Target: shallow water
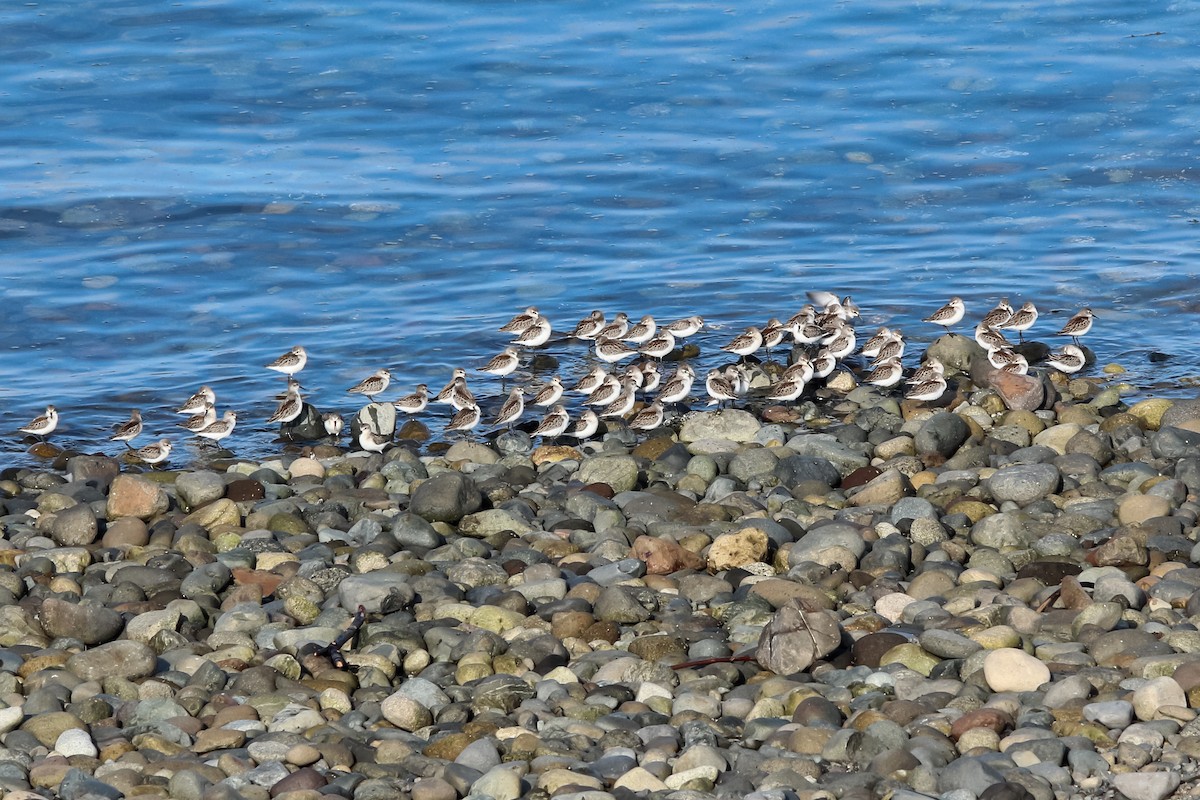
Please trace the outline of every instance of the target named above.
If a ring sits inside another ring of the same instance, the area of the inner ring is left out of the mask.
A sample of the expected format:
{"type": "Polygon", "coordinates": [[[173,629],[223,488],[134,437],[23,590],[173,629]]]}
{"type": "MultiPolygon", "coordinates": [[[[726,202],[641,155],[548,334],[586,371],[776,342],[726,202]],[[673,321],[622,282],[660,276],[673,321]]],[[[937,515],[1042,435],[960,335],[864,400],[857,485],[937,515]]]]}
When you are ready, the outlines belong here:
{"type": "MultiPolygon", "coordinates": [[[[280,379],[260,366],[298,342],[313,355],[303,381],[316,406],[352,413],[358,405],[344,389],[383,365],[393,369],[397,397],[422,381],[440,387],[454,366],[478,367],[508,341],[494,329],[530,303],[567,328],[593,308],[669,317],[701,312],[714,326],[700,337],[705,367],[736,329],[795,312],[811,287],[853,294],[869,325],[898,323],[915,343],[938,333],[917,320],[957,293],[976,317],[1002,296],[1036,302],[1045,317],[1031,333],[1042,339],[1085,304],[1100,314],[1087,343],[1147,392],[1191,394],[1180,382],[1200,372],[1200,346],[1186,335],[1196,323],[1197,145],[1200,111],[1190,35],[1200,24],[1199,7],[1117,8],[1097,0],[1042,5],[974,2],[836,4],[798,11],[795,4],[397,2],[317,3],[62,1],[0,9],[0,234],[5,311],[0,317],[0,449],[15,463],[28,445],[14,431],[52,401],[63,413],[59,444],[119,452],[105,437],[134,405],[146,411],[147,435],[181,439],[170,410],[204,382],[242,416],[231,449],[248,458],[279,452],[268,417],[280,379]]],[[[584,348],[556,343],[565,375],[577,374],[584,348]]],[[[472,378],[477,395],[499,394],[496,380],[472,378]]]]}

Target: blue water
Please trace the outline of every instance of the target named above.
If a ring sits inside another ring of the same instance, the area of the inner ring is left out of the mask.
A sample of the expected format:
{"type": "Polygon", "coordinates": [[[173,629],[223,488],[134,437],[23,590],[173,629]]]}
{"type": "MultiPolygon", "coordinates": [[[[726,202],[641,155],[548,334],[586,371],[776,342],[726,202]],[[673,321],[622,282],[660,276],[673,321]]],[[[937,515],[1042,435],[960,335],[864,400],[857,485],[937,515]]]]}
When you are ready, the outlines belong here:
{"type": "MultiPolygon", "coordinates": [[[[1045,318],[1031,333],[1051,335],[1071,311],[1090,304],[1100,316],[1088,343],[1148,392],[1175,393],[1200,367],[1196,340],[1200,95],[1197,4],[947,2],[755,3],[590,2],[153,2],[146,0],[55,0],[0,8],[0,427],[0,451],[10,463],[27,457],[16,429],[52,401],[64,415],[59,444],[112,451],[107,428],[140,405],[150,434],[181,440],[168,411],[204,382],[242,416],[231,447],[248,458],[280,451],[266,423],[280,380],[260,366],[299,342],[313,355],[303,380],[317,406],[351,413],[357,405],[343,390],[382,365],[393,368],[397,396],[421,381],[440,387],[454,366],[477,367],[507,342],[495,329],[521,307],[536,304],[561,328],[595,308],[667,317],[700,312],[715,326],[699,338],[708,360],[735,329],[795,312],[811,287],[853,294],[870,325],[897,323],[918,343],[937,333],[917,320],[957,293],[976,317],[1001,296],[1037,302],[1045,318]]],[[[551,347],[573,376],[584,349],[564,344],[551,347]]],[[[494,381],[474,377],[477,394],[499,393],[494,381]]]]}

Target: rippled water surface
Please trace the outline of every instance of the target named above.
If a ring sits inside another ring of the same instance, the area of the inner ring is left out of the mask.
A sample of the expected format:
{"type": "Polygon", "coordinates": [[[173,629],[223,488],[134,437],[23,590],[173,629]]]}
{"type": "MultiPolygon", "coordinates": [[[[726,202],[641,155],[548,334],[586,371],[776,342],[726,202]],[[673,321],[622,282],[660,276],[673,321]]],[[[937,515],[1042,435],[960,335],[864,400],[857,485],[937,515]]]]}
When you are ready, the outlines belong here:
{"type": "MultiPolygon", "coordinates": [[[[182,440],[169,411],[203,382],[242,415],[232,449],[249,458],[279,451],[266,419],[281,380],[261,365],[298,342],[312,353],[304,382],[317,406],[351,413],[357,406],[344,389],[383,365],[396,374],[396,397],[421,381],[440,387],[454,366],[477,367],[508,341],[495,328],[531,303],[564,328],[593,308],[667,317],[701,312],[714,326],[700,337],[705,364],[736,329],[795,312],[811,287],[853,294],[870,326],[893,321],[918,343],[937,333],[917,320],[957,293],[977,317],[999,297],[1035,301],[1045,317],[1031,333],[1049,336],[1072,311],[1089,304],[1100,316],[1088,344],[1145,390],[1192,393],[1181,385],[1200,370],[1196,339],[1199,91],[1192,33],[1200,28],[1200,5],[1064,2],[673,3],[669,2],[188,2],[61,0],[0,8],[0,271],[6,307],[0,317],[0,450],[16,461],[27,445],[14,430],[52,401],[63,414],[60,444],[118,452],[104,437],[136,405],[146,410],[148,433],[182,440]]],[[[582,347],[556,343],[565,376],[582,369],[582,347]]],[[[474,379],[477,394],[499,394],[494,380],[474,379]]]]}

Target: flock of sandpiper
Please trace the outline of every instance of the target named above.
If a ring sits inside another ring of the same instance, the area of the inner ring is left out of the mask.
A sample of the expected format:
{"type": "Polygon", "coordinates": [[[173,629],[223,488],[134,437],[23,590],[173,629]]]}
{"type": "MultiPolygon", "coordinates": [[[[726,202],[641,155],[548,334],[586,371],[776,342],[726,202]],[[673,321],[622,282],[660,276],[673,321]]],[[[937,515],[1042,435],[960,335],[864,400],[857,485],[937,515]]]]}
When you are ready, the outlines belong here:
{"type": "MultiPolygon", "coordinates": [[[[662,373],[663,360],[704,327],[703,317],[692,316],[659,326],[650,314],[633,323],[624,312],[609,320],[597,309],[578,323],[567,338],[588,342],[597,363],[569,388],[557,375],[535,388],[516,386],[509,391],[491,427],[515,426],[530,405],[547,409],[530,435],[552,440],[564,435],[583,440],[595,435],[602,419],[624,419],[631,430],[649,430],[662,426],[667,410],[689,399],[698,373],[683,359],[669,376],[662,373]],[[583,396],[584,407],[573,424],[563,398],[569,391],[583,396]],[[617,366],[627,359],[640,359],[624,369],[617,366]]],[[[900,330],[882,327],[860,346],[854,326],[860,308],[848,297],[840,298],[825,292],[809,292],[811,301],[786,321],[772,318],[763,327],[748,327],[719,349],[740,358],[737,362],[708,372],[703,385],[711,406],[736,401],[749,392],[751,376],[747,358],[791,342],[791,362],[761,396],[771,403],[797,401],[814,380],[827,378],[846,359],[856,354],[864,359],[861,382],[888,389],[907,381],[906,399],[934,402],[948,389],[943,365],[931,358],[906,377],[902,363],[906,343],[900,330]]],[[[1030,367],[1025,357],[1015,350],[1003,331],[1016,331],[1021,339],[1040,316],[1032,301],[1015,310],[1005,299],[987,313],[973,332],[994,368],[1024,374],[1030,367]]],[[[467,384],[467,370],[456,368],[450,381],[436,394],[420,383],[414,392],[391,402],[397,411],[411,415],[423,412],[430,403],[447,403],[455,410],[444,431],[470,432],[484,422],[481,406],[467,384]]],[[[499,330],[514,336],[512,343],[477,371],[501,378],[501,386],[521,366],[523,349],[543,347],[553,337],[551,322],[533,306],[516,315],[499,330]]],[[[234,410],[217,417],[215,391],[204,385],[175,411],[188,419],[179,426],[205,440],[220,442],[233,434],[238,418],[234,410]]],[[[264,367],[287,377],[287,390],[268,422],[286,424],[298,419],[306,406],[296,376],[308,364],[308,353],[299,345],[264,367]]],[[[1044,363],[1066,374],[1080,371],[1086,360],[1077,340],[1091,330],[1094,313],[1086,308],[1071,317],[1055,335],[1071,337],[1072,342],[1051,353],[1044,363]]],[[[346,391],[366,397],[372,402],[391,385],[391,371],[382,368],[346,391]]],[[[955,297],[924,320],[951,330],[965,319],[964,300],[955,297]]],[[[173,447],[169,439],[164,438],[132,451],[143,462],[152,466],[166,462],[173,447]]],[[[56,429],[60,416],[53,405],[19,431],[44,438],[56,429]]],[[[129,444],[144,430],[140,411],[134,409],[129,420],[118,425],[110,439],[129,444]]],[[[391,440],[362,425],[357,444],[367,451],[382,452],[391,440]]],[[[345,421],[338,413],[321,415],[326,435],[340,437],[345,421]]]]}

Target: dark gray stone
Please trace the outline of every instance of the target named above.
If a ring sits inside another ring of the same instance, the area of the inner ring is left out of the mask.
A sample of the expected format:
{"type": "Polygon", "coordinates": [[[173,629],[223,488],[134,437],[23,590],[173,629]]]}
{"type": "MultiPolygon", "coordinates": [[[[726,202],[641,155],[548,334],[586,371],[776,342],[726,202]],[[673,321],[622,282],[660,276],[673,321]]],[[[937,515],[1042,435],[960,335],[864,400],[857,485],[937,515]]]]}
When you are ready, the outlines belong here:
{"type": "Polygon", "coordinates": [[[921,455],[937,455],[947,459],[953,455],[970,436],[970,428],[966,421],[959,415],[947,412],[937,412],[923,423],[914,438],[914,445],[917,453],[921,455]]]}
{"type": "Polygon", "coordinates": [[[472,479],[458,472],[448,471],[436,475],[420,484],[411,496],[410,511],[429,522],[443,522],[455,524],[468,514],[478,511],[482,504],[482,496],[472,479]]]}

